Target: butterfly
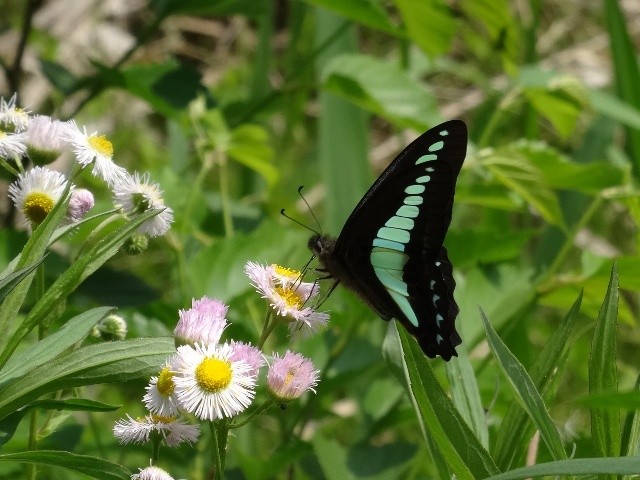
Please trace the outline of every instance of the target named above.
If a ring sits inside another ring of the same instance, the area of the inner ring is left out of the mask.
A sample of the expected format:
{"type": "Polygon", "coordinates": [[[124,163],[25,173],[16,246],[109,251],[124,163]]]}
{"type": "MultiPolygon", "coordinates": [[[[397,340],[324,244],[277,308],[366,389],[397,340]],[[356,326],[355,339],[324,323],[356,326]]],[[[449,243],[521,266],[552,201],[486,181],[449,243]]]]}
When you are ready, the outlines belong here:
{"type": "Polygon", "coordinates": [[[373,184],[350,215],[337,239],[326,235],[316,234],[310,238],[308,245],[321,264],[322,270],[335,280],[332,290],[339,282],[355,293],[377,314],[385,320],[396,319],[415,337],[424,353],[432,359],[438,354],[446,361],[457,355],[455,347],[462,342],[454,323],[459,311],[453,295],[455,283],[452,273],[452,266],[443,243],[451,220],[456,181],[465,157],[467,144],[467,127],[461,120],[453,120],[441,124],[425,132],[403,150],[373,184]]]}

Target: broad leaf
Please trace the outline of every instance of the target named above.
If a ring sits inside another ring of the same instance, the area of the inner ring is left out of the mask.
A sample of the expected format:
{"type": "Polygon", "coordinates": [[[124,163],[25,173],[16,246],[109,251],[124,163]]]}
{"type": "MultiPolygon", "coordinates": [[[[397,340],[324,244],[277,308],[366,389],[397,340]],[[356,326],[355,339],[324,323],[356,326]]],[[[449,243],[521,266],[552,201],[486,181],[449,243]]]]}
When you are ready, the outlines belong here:
{"type": "Polygon", "coordinates": [[[434,97],[427,89],[393,64],[369,56],[357,54],[344,54],[331,59],[322,71],[323,87],[327,90],[348,100],[368,111],[381,116],[398,126],[413,128],[420,131],[428,129],[441,120],[434,97]]]}

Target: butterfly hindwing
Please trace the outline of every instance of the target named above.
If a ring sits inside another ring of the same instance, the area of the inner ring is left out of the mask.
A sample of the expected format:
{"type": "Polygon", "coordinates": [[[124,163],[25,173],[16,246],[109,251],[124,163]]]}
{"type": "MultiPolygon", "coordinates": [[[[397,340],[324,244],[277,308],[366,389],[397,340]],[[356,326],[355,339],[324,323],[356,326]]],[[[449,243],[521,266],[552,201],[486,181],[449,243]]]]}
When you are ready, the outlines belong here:
{"type": "Polygon", "coordinates": [[[368,191],[350,216],[336,242],[333,253],[341,264],[343,281],[360,295],[385,319],[397,318],[411,334],[415,336],[424,352],[430,357],[439,355],[446,360],[450,359],[461,340],[453,325],[459,310],[453,297],[454,282],[451,264],[442,245],[451,219],[455,183],[466,153],[467,133],[464,122],[454,120],[440,125],[426,132],[402,151],[368,191]]]}

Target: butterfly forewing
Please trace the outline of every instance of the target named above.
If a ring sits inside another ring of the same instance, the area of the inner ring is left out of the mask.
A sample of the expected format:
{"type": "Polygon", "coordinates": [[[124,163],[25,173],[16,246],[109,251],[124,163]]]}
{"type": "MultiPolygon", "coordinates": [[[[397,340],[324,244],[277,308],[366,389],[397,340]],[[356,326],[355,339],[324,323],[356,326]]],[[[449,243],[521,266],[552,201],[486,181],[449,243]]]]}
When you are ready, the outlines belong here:
{"type": "Polygon", "coordinates": [[[438,355],[447,360],[456,354],[455,347],[461,342],[453,324],[459,311],[452,294],[455,284],[446,251],[442,245],[451,219],[455,183],[466,153],[467,131],[464,122],[455,120],[441,124],[422,135],[401,152],[367,192],[347,221],[335,245],[334,254],[340,262],[351,286],[385,319],[397,318],[418,341],[424,352],[431,357],[438,355]]]}

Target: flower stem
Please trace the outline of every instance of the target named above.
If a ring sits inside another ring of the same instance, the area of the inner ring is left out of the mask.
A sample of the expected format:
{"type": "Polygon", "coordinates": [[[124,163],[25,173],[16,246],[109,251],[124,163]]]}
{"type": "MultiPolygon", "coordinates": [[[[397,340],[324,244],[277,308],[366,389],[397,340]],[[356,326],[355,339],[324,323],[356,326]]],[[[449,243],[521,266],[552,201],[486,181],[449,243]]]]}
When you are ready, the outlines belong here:
{"type": "Polygon", "coordinates": [[[268,399],[262,404],[252,412],[243,420],[240,422],[230,425],[230,428],[233,429],[243,426],[248,423],[253,419],[260,415],[269,409],[274,403],[274,399],[268,399]]]}
{"type": "Polygon", "coordinates": [[[218,162],[220,174],[220,190],[222,210],[223,221],[225,232],[225,237],[229,238],[234,235],[234,230],[233,221],[230,209],[230,200],[229,179],[228,164],[226,156],[222,152],[218,152],[218,162]]]}
{"type": "Polygon", "coordinates": [[[262,348],[268,337],[272,333],[277,323],[276,319],[270,322],[272,313],[270,309],[267,313],[263,326],[263,328],[258,344],[258,348],[262,348]]]}
{"type": "MultiPolygon", "coordinates": [[[[33,409],[29,417],[28,449],[32,451],[37,449],[38,423],[38,409],[33,409]]],[[[44,295],[45,289],[45,276],[44,265],[41,263],[36,269],[34,288],[35,297],[40,298],[44,295]]],[[[27,478],[34,480],[37,478],[37,464],[29,464],[27,468],[27,478]]],[[[45,334],[44,327],[41,323],[38,326],[38,340],[42,340],[45,334]]]]}
{"type": "Polygon", "coordinates": [[[580,219],[571,230],[557,254],[549,267],[537,283],[539,293],[546,289],[545,285],[557,272],[562,265],[574,245],[575,239],[580,231],[582,230],[591,219],[600,206],[603,199],[599,194],[593,200],[580,219]]]}
{"type": "Polygon", "coordinates": [[[212,435],[214,470],[214,480],[224,480],[224,474],[226,451],[226,446],[229,429],[229,426],[226,420],[222,420],[218,421],[213,421],[209,423],[212,435]]]}

